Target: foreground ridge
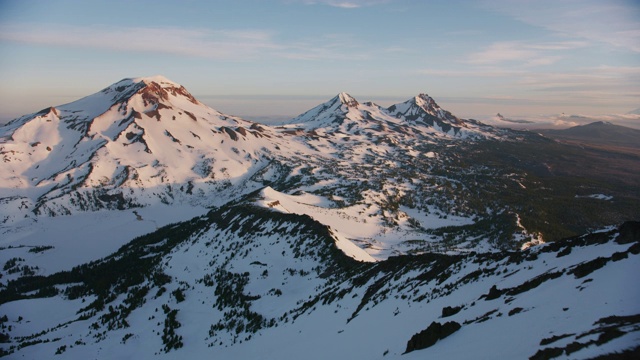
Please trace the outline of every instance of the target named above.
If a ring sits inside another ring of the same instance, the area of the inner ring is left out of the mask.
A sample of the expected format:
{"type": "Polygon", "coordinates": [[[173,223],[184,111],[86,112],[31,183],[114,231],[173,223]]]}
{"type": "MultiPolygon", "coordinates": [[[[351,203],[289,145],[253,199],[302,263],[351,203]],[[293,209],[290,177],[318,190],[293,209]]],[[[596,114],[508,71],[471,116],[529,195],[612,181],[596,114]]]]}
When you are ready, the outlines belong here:
{"type": "MultiPolygon", "coordinates": [[[[450,358],[467,358],[472,354],[491,357],[499,352],[510,357],[591,357],[634,347],[640,315],[634,293],[623,290],[631,286],[624,275],[640,269],[640,223],[627,223],[616,229],[563,240],[523,251],[456,255],[432,254],[393,257],[377,263],[356,262],[337,248],[332,230],[305,215],[288,214],[252,205],[250,199],[214,210],[202,217],[167,227],[137,239],[105,259],[46,277],[27,277],[9,283],[0,295],[5,332],[4,354],[27,354],[38,357],[59,353],[72,357],[101,354],[101,349],[110,348],[110,357],[133,356],[144,358],[166,353],[172,359],[182,353],[252,358],[256,347],[282,358],[342,356],[395,357],[409,351],[450,358]],[[43,306],[57,308],[56,325],[37,319],[43,306]],[[454,330],[437,334],[435,340],[419,340],[441,327],[454,330]],[[367,339],[365,349],[361,345],[364,328],[367,339]],[[468,343],[484,344],[482,348],[468,347],[468,343]],[[555,294],[553,304],[548,302],[548,293],[555,294]],[[494,332],[509,328],[498,338],[494,332]],[[562,316],[562,324],[552,320],[562,316]],[[336,346],[326,348],[326,341],[336,346]]],[[[25,248],[20,256],[29,256],[25,248]]]]}

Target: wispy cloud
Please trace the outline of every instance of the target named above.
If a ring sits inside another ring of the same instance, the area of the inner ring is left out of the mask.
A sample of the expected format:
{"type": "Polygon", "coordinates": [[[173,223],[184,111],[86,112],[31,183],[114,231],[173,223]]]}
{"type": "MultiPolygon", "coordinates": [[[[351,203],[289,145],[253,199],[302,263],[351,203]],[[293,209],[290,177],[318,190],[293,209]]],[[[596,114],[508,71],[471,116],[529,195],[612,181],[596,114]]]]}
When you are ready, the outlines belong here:
{"type": "MultiPolygon", "coordinates": [[[[614,66],[602,65],[600,66],[586,69],[588,72],[593,73],[600,74],[612,77],[624,78],[633,77],[638,80],[640,80],[640,66],[614,66]]],[[[638,85],[640,88],[640,81],[637,81],[638,85]]]]}
{"type": "Polygon", "coordinates": [[[520,78],[520,84],[530,89],[538,91],[562,91],[583,92],[587,93],[598,92],[599,95],[602,92],[620,94],[640,93],[640,67],[623,67],[601,66],[599,67],[585,68],[577,69],[572,72],[559,72],[533,73],[520,78]]]}
{"type": "Polygon", "coordinates": [[[601,106],[608,107],[616,107],[623,109],[630,104],[636,103],[640,96],[640,68],[628,67],[617,68],[613,67],[599,67],[595,68],[582,68],[572,72],[559,72],[533,73],[519,78],[514,85],[514,87],[527,90],[529,94],[547,99],[562,99],[568,103],[581,103],[593,107],[601,106]]]}
{"type": "Polygon", "coordinates": [[[328,2],[327,4],[331,6],[342,8],[349,8],[347,9],[353,8],[357,8],[362,6],[362,5],[352,2],[328,2]]]}
{"type": "Polygon", "coordinates": [[[510,61],[525,61],[537,54],[533,50],[522,47],[519,43],[511,42],[502,42],[498,43],[495,43],[491,45],[485,50],[471,54],[466,61],[472,64],[497,64],[510,61]]]}
{"type": "Polygon", "coordinates": [[[438,69],[428,68],[419,70],[418,73],[426,75],[445,77],[487,77],[491,78],[502,77],[508,77],[516,75],[522,75],[528,73],[523,70],[503,69],[505,68],[482,66],[471,69],[460,70],[452,69],[438,69]]]}
{"type": "Polygon", "coordinates": [[[526,67],[548,65],[552,64],[563,58],[562,51],[574,49],[581,47],[586,46],[586,43],[576,41],[564,42],[533,43],[517,41],[510,41],[506,42],[496,42],[491,44],[484,50],[470,54],[465,61],[470,64],[483,65],[497,65],[505,63],[510,63],[526,67]]]}
{"type": "Polygon", "coordinates": [[[343,41],[348,35],[329,34],[308,39],[286,42],[278,40],[275,32],[267,30],[257,30],[253,29],[239,30],[220,29],[216,30],[201,28],[190,29],[170,27],[129,27],[83,26],[48,24],[0,24],[0,41],[6,41],[56,47],[83,48],[128,52],[142,52],[168,54],[190,57],[198,57],[219,60],[227,60],[242,61],[267,58],[304,59],[308,60],[323,59],[362,59],[365,53],[352,51],[353,47],[352,42],[343,41]]]}
{"type": "Polygon", "coordinates": [[[626,114],[608,114],[596,115],[566,114],[550,114],[530,116],[516,116],[520,119],[527,121],[527,123],[516,124],[512,123],[506,123],[495,118],[486,118],[481,120],[488,124],[498,126],[505,126],[513,128],[536,129],[542,129],[551,128],[559,129],[588,124],[598,121],[604,121],[613,123],[617,125],[640,129],[640,115],[626,114]]]}
{"type": "MultiPolygon", "coordinates": [[[[480,83],[484,83],[486,78],[496,96],[486,96],[479,98],[462,98],[447,101],[454,102],[459,101],[471,103],[493,104],[503,106],[535,106],[548,109],[556,108],[565,111],[611,111],[624,112],[636,107],[640,98],[640,67],[628,66],[616,67],[612,66],[579,67],[569,70],[545,71],[525,67],[473,66],[465,69],[423,69],[418,72],[431,77],[460,78],[474,78],[480,83]]],[[[455,83],[460,80],[452,79],[455,83]]]]}
{"type": "Polygon", "coordinates": [[[121,27],[87,26],[23,24],[5,24],[0,27],[0,40],[50,46],[92,48],[121,51],[166,53],[171,54],[219,59],[250,57],[266,52],[275,52],[283,50],[283,46],[274,42],[272,32],[256,30],[222,30],[214,31],[207,29],[190,29],[166,27],[121,27]]]}
{"type": "Polygon", "coordinates": [[[525,23],[546,29],[563,36],[576,39],[585,39],[592,42],[603,43],[635,52],[640,52],[640,5],[637,1],[627,0],[610,0],[606,1],[592,0],[568,0],[560,2],[556,0],[486,0],[485,6],[498,12],[505,14],[525,23]]]}
{"type": "Polygon", "coordinates": [[[352,9],[381,4],[390,2],[390,0],[350,0],[346,1],[342,0],[293,0],[290,2],[301,2],[305,4],[312,5],[320,4],[335,7],[347,9],[352,9]]]}

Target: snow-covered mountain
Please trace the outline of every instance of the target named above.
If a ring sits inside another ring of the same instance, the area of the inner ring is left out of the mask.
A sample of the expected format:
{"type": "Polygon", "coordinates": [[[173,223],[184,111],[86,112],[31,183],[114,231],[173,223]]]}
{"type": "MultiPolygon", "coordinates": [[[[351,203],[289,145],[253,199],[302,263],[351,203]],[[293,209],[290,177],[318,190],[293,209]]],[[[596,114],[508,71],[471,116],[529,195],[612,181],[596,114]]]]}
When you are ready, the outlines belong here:
{"type": "Polygon", "coordinates": [[[102,208],[114,208],[121,209],[148,205],[158,202],[172,203],[178,198],[184,201],[209,202],[213,188],[223,186],[231,179],[240,178],[248,174],[269,150],[278,144],[275,135],[257,124],[223,114],[197,101],[185,88],[162,77],[124,79],[95,94],[65,105],[50,108],[15,120],[0,129],[2,152],[5,170],[1,173],[3,186],[1,197],[12,201],[6,207],[16,206],[31,210],[35,214],[68,214],[80,210],[96,210],[102,208]]]}
{"type": "MultiPolygon", "coordinates": [[[[83,99],[18,118],[0,129],[0,152],[3,156],[2,188],[0,194],[4,227],[10,227],[26,218],[37,221],[38,216],[57,216],[104,209],[133,209],[164,204],[171,205],[218,206],[241,195],[269,185],[286,193],[305,192],[326,197],[324,212],[333,213],[333,218],[368,213],[371,222],[359,231],[348,230],[352,239],[382,257],[408,250],[407,246],[392,243],[415,238],[415,229],[471,223],[471,211],[443,220],[444,208],[424,203],[421,211],[414,208],[424,199],[404,200],[418,190],[417,181],[431,176],[407,165],[421,163],[428,167],[437,166],[446,157],[436,149],[447,143],[492,138],[508,139],[510,134],[472,121],[459,119],[439,107],[432,98],[423,95],[386,109],[371,103],[360,103],[345,92],[297,117],[284,126],[273,128],[221,113],[199,102],[183,87],[161,76],[147,78],[125,79],[83,99]],[[378,171],[380,166],[390,169],[396,167],[409,180],[399,184],[387,184],[388,174],[378,171]],[[410,202],[407,208],[397,202],[410,202]]],[[[522,243],[528,238],[518,235],[512,247],[522,243]]],[[[317,207],[304,212],[316,217],[317,207]]],[[[420,238],[433,240],[434,236],[423,234],[420,238]]]]}
{"type": "Polygon", "coordinates": [[[158,76],[122,80],[88,97],[19,118],[0,128],[2,163],[0,197],[0,342],[1,354],[43,359],[58,353],[63,358],[181,357],[264,358],[381,358],[434,356],[495,358],[497,347],[508,357],[596,356],[630,348],[638,340],[637,295],[628,274],[638,270],[638,224],[625,220],[638,220],[640,172],[632,155],[611,158],[531,133],[496,128],[450,114],[425,93],[387,108],[342,93],[280,126],[271,127],[221,113],[201,103],[179,84],[158,76]]]}
{"type": "MultiPolygon", "coordinates": [[[[309,194],[321,198],[321,206],[299,207],[300,211],[339,229],[351,240],[380,260],[394,254],[450,247],[469,250],[517,248],[528,242],[567,236],[634,218],[613,205],[601,204],[612,219],[598,219],[585,213],[589,220],[560,220],[542,204],[531,203],[537,189],[558,188],[572,199],[580,190],[545,183],[576,161],[571,158],[572,149],[557,149],[537,134],[494,128],[473,120],[461,119],[438,106],[434,99],[423,93],[405,102],[385,108],[370,102],[360,102],[344,92],[280,126],[271,127],[223,114],[199,102],[185,88],[161,76],[123,80],[83,99],[18,118],[0,128],[0,152],[3,158],[0,194],[0,232],[11,232],[16,225],[28,227],[42,216],[59,216],[106,209],[125,210],[160,205],[214,207],[267,186],[285,195],[309,194]],[[472,229],[485,227],[485,222],[494,223],[490,236],[472,229]],[[338,219],[344,217],[360,221],[358,228],[338,219]]],[[[614,188],[603,188],[599,178],[582,187],[617,199],[628,197],[624,183],[614,188]]],[[[568,211],[593,211],[578,202],[562,206],[568,211]]]]}
{"type": "Polygon", "coordinates": [[[287,128],[295,127],[310,130],[315,130],[319,129],[353,135],[359,135],[364,132],[368,133],[370,139],[373,133],[378,136],[372,140],[380,139],[385,134],[391,133],[396,137],[400,135],[416,136],[420,138],[431,137],[445,137],[450,138],[475,136],[483,138],[493,136],[497,131],[476,121],[460,119],[438,106],[434,99],[425,94],[421,94],[403,103],[393,105],[388,108],[383,108],[376,104],[370,102],[360,103],[350,95],[343,92],[326,102],[321,104],[291,120],[287,128]]]}
{"type": "Polygon", "coordinates": [[[629,114],[638,115],[640,115],[640,108],[638,108],[631,111],[627,113],[629,114]]]}

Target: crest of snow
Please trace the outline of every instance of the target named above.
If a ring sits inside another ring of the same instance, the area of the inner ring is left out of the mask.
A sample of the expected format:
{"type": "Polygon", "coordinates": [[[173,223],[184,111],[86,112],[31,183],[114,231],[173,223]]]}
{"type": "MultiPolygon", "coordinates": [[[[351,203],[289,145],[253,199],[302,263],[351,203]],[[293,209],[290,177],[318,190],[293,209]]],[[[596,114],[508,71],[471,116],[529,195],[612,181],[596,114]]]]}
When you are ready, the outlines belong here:
{"type": "Polygon", "coordinates": [[[172,81],[165,77],[161,75],[157,75],[153,76],[145,77],[141,77],[130,79],[135,83],[143,82],[147,84],[154,82],[164,87],[166,86],[177,87],[181,87],[181,85],[172,81]]]}
{"type": "MultiPolygon", "coordinates": [[[[262,200],[258,200],[258,205],[276,210],[285,213],[303,214],[308,215],[326,225],[331,227],[331,223],[326,221],[326,217],[319,216],[323,209],[317,206],[303,203],[298,201],[310,201],[316,204],[325,202],[317,197],[311,197],[307,195],[301,198],[281,193],[269,187],[265,187],[261,192],[262,200]],[[324,218],[325,221],[321,221],[317,218],[324,218]]],[[[336,246],[347,255],[359,261],[373,262],[377,261],[367,253],[337,231],[333,226],[331,231],[336,241],[336,246]]]]}

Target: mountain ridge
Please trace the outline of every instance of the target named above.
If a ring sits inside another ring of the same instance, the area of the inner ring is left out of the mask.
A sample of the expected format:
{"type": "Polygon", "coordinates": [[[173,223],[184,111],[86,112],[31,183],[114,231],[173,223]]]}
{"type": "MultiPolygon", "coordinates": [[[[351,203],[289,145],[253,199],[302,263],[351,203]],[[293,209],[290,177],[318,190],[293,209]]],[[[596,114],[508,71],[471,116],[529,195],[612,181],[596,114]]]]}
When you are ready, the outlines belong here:
{"type": "Polygon", "coordinates": [[[571,127],[566,129],[558,130],[549,129],[545,130],[539,130],[539,132],[552,137],[565,140],[582,141],[597,144],[618,146],[639,149],[640,145],[637,140],[640,135],[640,130],[618,125],[605,121],[596,121],[588,124],[571,127]]]}
{"type": "MultiPolygon", "coordinates": [[[[376,253],[380,240],[385,245],[379,254],[404,253],[423,241],[430,245],[442,236],[436,228],[450,226],[459,229],[491,219],[506,223],[499,240],[491,239],[492,246],[512,247],[531,241],[571,235],[567,230],[555,236],[537,219],[500,200],[488,207],[477,204],[485,189],[470,185],[482,178],[483,186],[494,189],[508,187],[513,194],[539,186],[529,174],[555,174],[549,164],[563,160],[550,151],[551,160],[530,159],[515,167],[507,178],[495,164],[515,166],[505,155],[511,151],[521,152],[519,157],[530,156],[516,149],[488,156],[493,164],[473,155],[519,142],[519,147],[549,148],[545,140],[532,133],[493,128],[473,120],[460,119],[442,108],[428,95],[420,94],[404,102],[384,108],[370,102],[359,102],[346,93],[341,93],[281,126],[271,127],[224,114],[199,102],[184,87],[161,76],[124,79],[82,99],[18,118],[0,129],[4,139],[0,146],[5,169],[0,197],[6,205],[0,212],[4,224],[10,224],[26,217],[36,221],[38,216],[68,215],[88,210],[113,209],[123,210],[162,204],[216,206],[268,185],[285,195],[300,192],[325,197],[329,222],[336,222],[342,215],[353,219],[366,212],[373,223],[356,232],[348,225],[339,227],[350,239],[376,253]],[[475,163],[460,163],[473,157],[475,163]]],[[[456,243],[482,247],[481,242],[467,242],[458,234],[456,243]]],[[[300,207],[300,211],[319,217],[317,210],[300,207]]],[[[612,196],[611,189],[601,189],[606,198],[612,196]]],[[[624,220],[616,209],[613,213],[618,220],[624,220]]],[[[628,196],[618,191],[615,196],[628,196]]]]}
{"type": "Polygon", "coordinates": [[[39,358],[233,358],[324,359],[329,358],[406,359],[436,357],[455,359],[482,358],[592,358],[621,352],[636,353],[640,314],[632,275],[640,270],[640,225],[638,221],[640,174],[634,156],[611,158],[606,150],[593,151],[529,132],[494,128],[473,120],[457,118],[424,93],[387,109],[341,93],[281,126],[266,126],[222,113],[199,102],[177,83],[158,77],[125,79],[80,100],[24,116],[0,129],[3,166],[0,181],[0,356],[39,358]]]}

